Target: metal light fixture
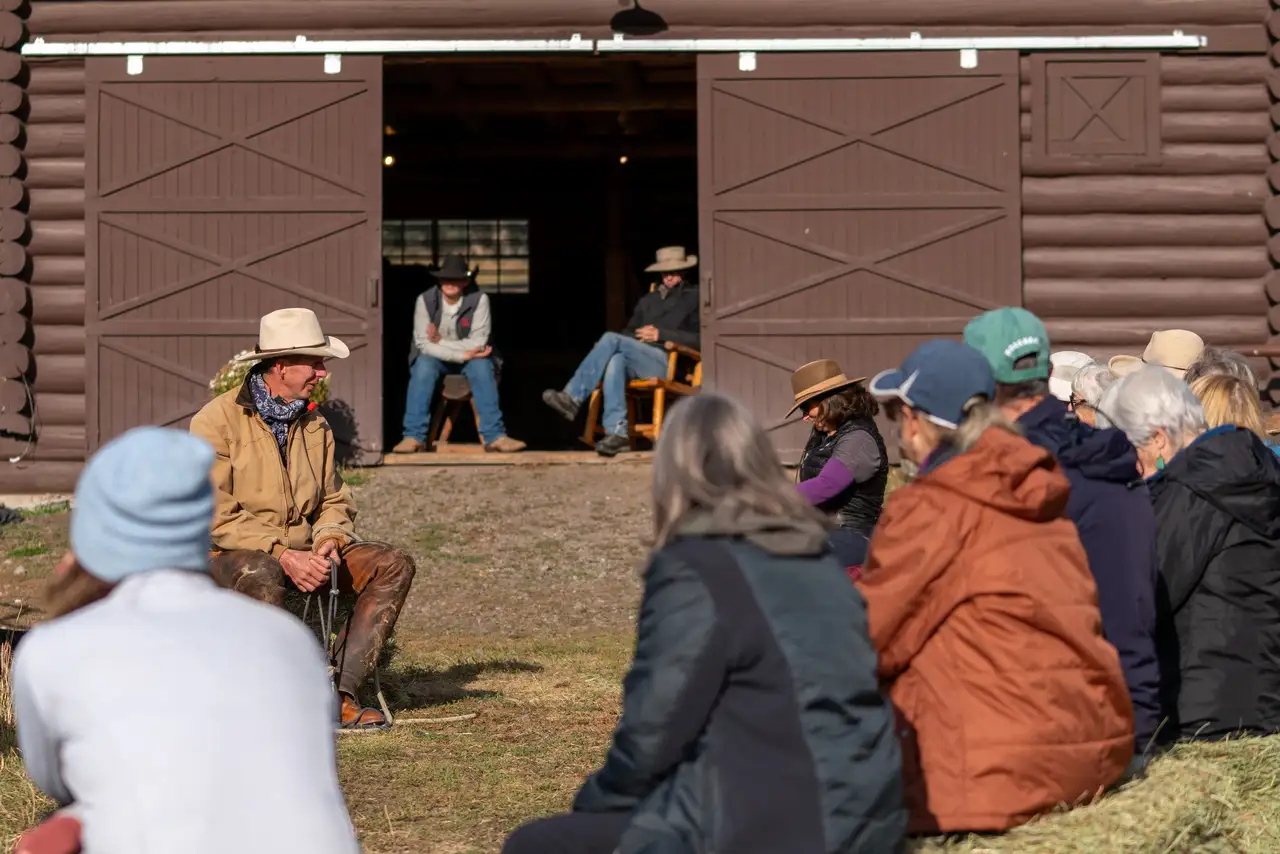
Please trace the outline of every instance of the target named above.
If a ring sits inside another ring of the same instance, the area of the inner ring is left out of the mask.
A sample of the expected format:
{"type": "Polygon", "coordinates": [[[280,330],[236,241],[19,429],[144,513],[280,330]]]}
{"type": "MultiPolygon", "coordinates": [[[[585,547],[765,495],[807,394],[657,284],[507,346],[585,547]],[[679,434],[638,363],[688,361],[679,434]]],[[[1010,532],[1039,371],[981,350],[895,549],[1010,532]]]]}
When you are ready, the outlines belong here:
{"type": "MultiPolygon", "coordinates": [[[[637,0],[631,0],[630,7],[616,13],[611,20],[611,29],[613,33],[629,36],[647,36],[665,32],[669,26],[659,14],[642,8],[637,0]]],[[[628,0],[621,0],[622,5],[628,0]]]]}

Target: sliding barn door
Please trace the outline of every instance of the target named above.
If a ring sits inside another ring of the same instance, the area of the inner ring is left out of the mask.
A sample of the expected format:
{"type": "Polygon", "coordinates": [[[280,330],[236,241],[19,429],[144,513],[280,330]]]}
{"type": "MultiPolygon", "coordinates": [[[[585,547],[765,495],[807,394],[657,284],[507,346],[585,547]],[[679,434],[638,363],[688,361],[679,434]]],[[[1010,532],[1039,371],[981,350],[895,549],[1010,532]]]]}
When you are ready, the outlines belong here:
{"type": "Polygon", "coordinates": [[[255,345],[260,315],[287,306],[315,310],[326,332],[346,340],[353,353],[348,360],[331,362],[334,429],[340,439],[370,456],[381,450],[381,57],[343,57],[338,73],[325,73],[323,56],[289,57],[147,57],[140,74],[128,75],[124,58],[90,58],[87,65],[86,285],[88,439],[91,450],[135,425],[152,424],[182,427],[210,397],[208,381],[232,355],[255,345]]]}
{"type": "Polygon", "coordinates": [[[992,307],[1021,304],[1018,59],[1015,53],[980,53],[977,68],[962,69],[958,51],[886,54],[757,55],[755,70],[741,71],[737,54],[699,57],[699,146],[703,340],[706,385],[745,402],[769,427],[784,461],[797,460],[807,434],[806,426],[782,421],[792,402],[788,376],[795,367],[818,358],[835,358],[850,375],[868,376],[896,364],[919,343],[934,336],[958,336],[969,318],[992,307]]]}

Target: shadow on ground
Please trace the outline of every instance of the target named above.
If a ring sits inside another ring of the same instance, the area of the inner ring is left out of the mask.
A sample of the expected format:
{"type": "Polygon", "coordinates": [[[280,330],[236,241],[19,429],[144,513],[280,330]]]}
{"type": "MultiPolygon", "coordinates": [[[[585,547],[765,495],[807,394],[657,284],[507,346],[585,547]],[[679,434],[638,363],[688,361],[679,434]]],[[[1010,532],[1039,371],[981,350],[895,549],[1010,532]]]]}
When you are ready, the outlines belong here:
{"type": "Polygon", "coordinates": [[[382,677],[383,688],[389,705],[393,711],[419,709],[451,703],[470,698],[490,698],[500,696],[497,691],[473,689],[468,686],[486,673],[525,674],[541,673],[544,669],[541,665],[517,660],[500,660],[458,664],[444,669],[410,666],[391,670],[382,677]]]}

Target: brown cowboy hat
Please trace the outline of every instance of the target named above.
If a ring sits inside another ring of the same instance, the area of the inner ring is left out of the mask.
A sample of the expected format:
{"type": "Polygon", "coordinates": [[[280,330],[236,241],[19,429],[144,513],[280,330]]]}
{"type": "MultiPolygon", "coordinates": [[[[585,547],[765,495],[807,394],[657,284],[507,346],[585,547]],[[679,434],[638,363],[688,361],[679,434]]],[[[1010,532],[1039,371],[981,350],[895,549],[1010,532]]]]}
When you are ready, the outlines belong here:
{"type": "Polygon", "coordinates": [[[805,364],[793,372],[791,379],[795,404],[785,417],[789,417],[809,401],[816,397],[834,392],[865,381],[867,377],[848,378],[835,360],[822,359],[805,364]]]}

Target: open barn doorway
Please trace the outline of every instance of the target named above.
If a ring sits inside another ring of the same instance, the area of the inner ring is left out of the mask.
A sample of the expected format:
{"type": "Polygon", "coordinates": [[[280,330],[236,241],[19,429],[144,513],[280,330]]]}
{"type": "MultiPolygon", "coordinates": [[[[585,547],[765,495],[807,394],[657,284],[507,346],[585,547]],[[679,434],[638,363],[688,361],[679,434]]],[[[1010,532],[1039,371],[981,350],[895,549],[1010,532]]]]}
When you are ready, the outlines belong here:
{"type": "MultiPolygon", "coordinates": [[[[571,429],[540,402],[542,389],[562,386],[601,332],[620,328],[653,277],[643,271],[660,246],[681,245],[697,252],[696,64],[693,57],[482,58],[388,57],[384,70],[384,419],[387,448],[400,439],[416,296],[433,283],[426,269],[452,252],[465,255],[492,304],[495,344],[503,356],[500,396],[508,433],[540,450],[583,449],[571,429]]],[[[465,437],[475,436],[468,422],[465,437]]]]}

